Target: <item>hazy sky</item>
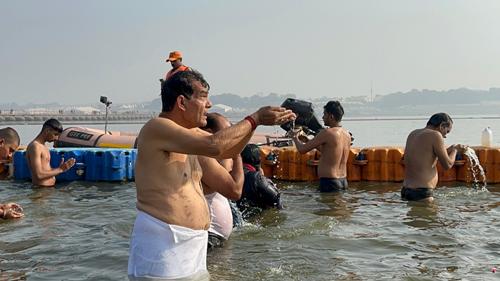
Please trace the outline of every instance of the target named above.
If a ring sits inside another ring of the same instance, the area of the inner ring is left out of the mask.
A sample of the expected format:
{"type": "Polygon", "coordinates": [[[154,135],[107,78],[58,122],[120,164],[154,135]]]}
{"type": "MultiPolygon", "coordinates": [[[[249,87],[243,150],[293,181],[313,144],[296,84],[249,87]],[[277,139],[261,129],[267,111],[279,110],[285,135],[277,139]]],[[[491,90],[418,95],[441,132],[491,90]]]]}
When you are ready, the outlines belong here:
{"type": "Polygon", "coordinates": [[[0,102],[36,103],[59,102],[68,104],[97,102],[100,95],[108,95],[115,103],[149,101],[159,96],[159,79],[172,67],[164,61],[172,49],[184,52],[184,63],[202,72],[211,85],[211,94],[232,93],[244,96],[274,92],[281,94],[291,93],[301,97],[369,95],[372,83],[375,95],[415,89],[443,90],[463,87],[482,89],[500,86],[500,1],[427,0],[319,1],[131,1],[38,1],[14,1],[0,0],[0,102]]]}

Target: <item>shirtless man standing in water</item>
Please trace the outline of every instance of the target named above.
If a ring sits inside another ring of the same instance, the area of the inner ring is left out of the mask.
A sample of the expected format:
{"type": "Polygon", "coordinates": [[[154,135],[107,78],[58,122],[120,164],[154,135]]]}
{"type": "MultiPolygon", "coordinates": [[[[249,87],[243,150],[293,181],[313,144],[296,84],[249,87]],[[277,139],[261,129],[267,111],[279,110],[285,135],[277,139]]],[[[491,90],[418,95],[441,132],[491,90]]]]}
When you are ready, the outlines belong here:
{"type": "Polygon", "coordinates": [[[451,130],[453,122],[450,116],[445,113],[435,113],[429,120],[425,128],[415,130],[410,133],[407,139],[404,154],[405,173],[401,196],[404,200],[416,201],[420,200],[429,202],[433,201],[433,191],[438,182],[437,161],[439,161],[443,168],[447,170],[451,168],[454,164],[457,153],[462,154],[467,147],[463,145],[456,144],[446,148],[444,143],[444,139],[451,130]]]}
{"type": "Polygon", "coordinates": [[[56,181],[55,175],[56,176],[70,169],[75,163],[75,159],[71,158],[65,162],[63,158],[58,168],[52,168],[50,164],[50,154],[49,150],[44,143],[56,141],[63,130],[62,126],[58,120],[54,119],[49,119],[43,124],[41,132],[37,136],[28,146],[26,155],[27,157],[28,163],[32,176],[32,184],[38,187],[51,187],[55,185],[56,181]]]}
{"type": "Polygon", "coordinates": [[[347,170],[346,166],[351,145],[351,136],[349,132],[340,125],[344,112],[343,108],[338,101],[329,101],[324,107],[323,121],[329,128],[322,130],[311,140],[307,142],[302,142],[299,138],[299,131],[294,131],[293,140],[297,148],[300,153],[305,153],[315,148],[321,152],[321,155],[318,166],[318,175],[320,179],[320,192],[328,192],[344,190],[348,188],[347,175],[347,170]]]}
{"type": "Polygon", "coordinates": [[[207,230],[210,224],[210,215],[201,185],[202,171],[196,155],[202,155],[217,158],[231,158],[240,153],[258,125],[278,125],[294,119],[295,115],[291,111],[278,107],[264,107],[233,126],[222,130],[213,135],[198,128],[206,125],[207,111],[211,106],[208,96],[209,86],[201,74],[195,71],[184,71],[175,74],[163,84],[161,93],[162,111],[159,116],[148,121],[141,130],[138,137],[138,151],[136,163],[137,215],[131,237],[128,270],[129,280],[168,280],[178,278],[186,278],[190,280],[208,280],[209,276],[206,267],[207,241],[208,237],[207,230]]]}

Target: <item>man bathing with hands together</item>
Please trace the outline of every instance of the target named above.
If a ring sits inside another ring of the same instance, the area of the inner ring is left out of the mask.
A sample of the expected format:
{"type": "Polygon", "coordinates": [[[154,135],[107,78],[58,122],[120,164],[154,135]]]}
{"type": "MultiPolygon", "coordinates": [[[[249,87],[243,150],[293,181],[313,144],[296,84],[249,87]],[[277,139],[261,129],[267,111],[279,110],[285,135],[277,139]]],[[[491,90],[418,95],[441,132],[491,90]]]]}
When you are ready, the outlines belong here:
{"type": "Polygon", "coordinates": [[[55,119],[49,119],[43,124],[41,132],[37,136],[28,146],[26,155],[28,161],[28,165],[32,175],[32,184],[38,187],[51,187],[55,185],[56,181],[55,175],[56,176],[70,169],[75,163],[75,159],[71,158],[65,162],[62,158],[58,168],[52,168],[50,164],[50,152],[44,143],[56,141],[63,130],[61,123],[55,119]]]}
{"type": "Polygon", "coordinates": [[[407,138],[404,154],[405,173],[403,185],[401,192],[402,199],[413,201],[422,201],[433,202],[433,191],[436,186],[438,181],[437,160],[445,170],[450,169],[454,164],[457,153],[463,154],[467,146],[456,144],[447,148],[445,147],[444,138],[451,132],[453,121],[449,115],[445,113],[437,113],[432,115],[427,123],[426,127],[412,131],[407,138]]]}

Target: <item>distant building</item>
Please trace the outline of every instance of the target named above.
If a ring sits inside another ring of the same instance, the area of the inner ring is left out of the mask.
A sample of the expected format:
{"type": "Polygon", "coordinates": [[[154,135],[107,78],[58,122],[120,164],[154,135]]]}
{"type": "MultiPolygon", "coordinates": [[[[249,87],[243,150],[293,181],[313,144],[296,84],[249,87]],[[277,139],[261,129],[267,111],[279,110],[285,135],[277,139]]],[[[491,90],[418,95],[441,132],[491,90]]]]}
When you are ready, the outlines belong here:
{"type": "Polygon", "coordinates": [[[57,114],[58,110],[56,109],[51,109],[40,107],[38,108],[28,108],[24,110],[24,113],[35,115],[52,114],[57,114]]]}
{"type": "Polygon", "coordinates": [[[229,106],[222,104],[216,104],[212,106],[212,111],[224,113],[232,112],[233,110],[233,108],[229,106]]]}
{"type": "Polygon", "coordinates": [[[64,109],[64,112],[69,112],[73,114],[82,114],[87,115],[96,114],[100,114],[101,112],[101,110],[90,106],[82,106],[80,107],[69,107],[64,109]]]}

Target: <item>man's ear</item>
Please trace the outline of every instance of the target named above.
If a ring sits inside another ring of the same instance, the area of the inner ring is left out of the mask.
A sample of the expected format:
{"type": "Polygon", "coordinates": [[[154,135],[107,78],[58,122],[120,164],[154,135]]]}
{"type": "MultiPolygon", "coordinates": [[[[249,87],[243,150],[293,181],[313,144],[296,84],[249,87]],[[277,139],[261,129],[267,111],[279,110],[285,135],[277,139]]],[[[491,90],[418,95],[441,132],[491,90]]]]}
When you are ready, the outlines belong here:
{"type": "Polygon", "coordinates": [[[5,139],[0,139],[0,147],[3,147],[5,144],[5,139]]]}
{"type": "Polygon", "coordinates": [[[180,94],[177,98],[177,106],[182,110],[186,110],[185,101],[185,96],[181,95],[180,94]]]}

